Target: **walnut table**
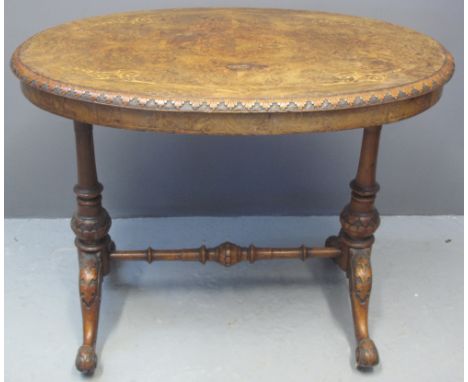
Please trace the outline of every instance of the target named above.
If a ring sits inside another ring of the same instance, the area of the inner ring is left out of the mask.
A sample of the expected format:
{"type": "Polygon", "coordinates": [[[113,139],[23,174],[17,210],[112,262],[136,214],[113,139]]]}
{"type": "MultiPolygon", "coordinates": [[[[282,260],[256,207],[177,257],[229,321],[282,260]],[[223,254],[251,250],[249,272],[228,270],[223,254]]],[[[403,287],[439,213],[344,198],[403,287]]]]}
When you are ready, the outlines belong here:
{"type": "Polygon", "coordinates": [[[95,352],[102,279],[111,269],[111,260],[172,261],[216,261],[228,267],[242,261],[316,257],[331,258],[348,275],[352,311],[357,342],[356,359],[358,367],[372,367],[379,362],[378,352],[368,333],[368,309],[372,278],[370,253],[380,218],[373,202],[379,188],[375,174],[381,125],[413,116],[429,108],[440,99],[443,86],[450,78],[454,69],[453,57],[437,41],[415,31],[376,20],[317,12],[255,9],[181,9],[125,13],[91,18],[61,25],[35,35],[16,49],[11,62],[13,70],[20,80],[23,93],[33,104],[52,113],[74,120],[78,166],[77,208],[71,222],[79,257],[79,285],[83,324],[83,343],[78,352],[75,365],[81,372],[92,373],[98,359],[95,352]],[[351,200],[340,215],[342,229],[338,235],[329,237],[323,247],[272,248],[244,247],[227,242],[214,248],[176,249],[117,250],[109,235],[111,219],[101,204],[102,187],[97,178],[92,133],[92,124],[142,131],[213,135],[267,135],[324,132],[363,128],[363,138],[357,174],[351,185],[351,200]]]}

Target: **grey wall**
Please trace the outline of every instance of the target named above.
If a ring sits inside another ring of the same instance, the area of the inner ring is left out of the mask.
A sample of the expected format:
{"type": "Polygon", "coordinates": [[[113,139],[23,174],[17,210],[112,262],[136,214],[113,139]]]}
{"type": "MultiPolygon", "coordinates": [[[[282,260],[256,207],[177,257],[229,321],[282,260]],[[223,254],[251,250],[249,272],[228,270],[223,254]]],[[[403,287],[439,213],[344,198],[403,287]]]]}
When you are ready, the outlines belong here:
{"type": "MultiPolygon", "coordinates": [[[[186,215],[288,215],[337,214],[348,198],[348,182],[354,175],[360,143],[360,131],[276,137],[200,137],[142,133],[99,127],[94,130],[100,181],[105,185],[104,203],[114,217],[186,215]]],[[[379,181],[382,187],[378,200],[379,210],[385,214],[463,214],[463,0],[334,1],[289,0],[283,7],[337,12],[372,17],[407,26],[430,35],[440,41],[455,55],[457,70],[438,105],[419,116],[386,127],[383,132],[380,158],[379,181]]],[[[45,28],[78,18],[120,11],[169,7],[226,6],[277,7],[281,2],[220,0],[186,1],[115,0],[111,1],[7,0],[5,6],[5,217],[67,217],[75,209],[72,189],[75,179],[75,156],[71,122],[38,109],[28,102],[20,93],[18,82],[10,72],[8,61],[15,47],[28,37],[45,28]]]]}

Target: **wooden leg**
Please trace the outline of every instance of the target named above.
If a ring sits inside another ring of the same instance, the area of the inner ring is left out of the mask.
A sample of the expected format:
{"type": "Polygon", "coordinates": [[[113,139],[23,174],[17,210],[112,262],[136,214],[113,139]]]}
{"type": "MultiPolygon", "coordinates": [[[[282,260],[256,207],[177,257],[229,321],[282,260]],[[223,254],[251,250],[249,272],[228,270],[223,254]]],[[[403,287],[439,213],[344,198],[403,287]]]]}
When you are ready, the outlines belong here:
{"type": "Polygon", "coordinates": [[[97,179],[92,130],[92,125],[75,122],[75,130],[77,154],[78,182],[74,189],[77,196],[77,209],[71,221],[71,226],[76,236],[75,243],[78,250],[79,262],[79,287],[83,324],[83,344],[79,349],[76,359],[76,366],[79,371],[90,375],[96,369],[97,359],[95,348],[97,334],[101,293],[102,276],[109,272],[109,254],[112,249],[113,244],[108,233],[111,224],[111,220],[108,214],[101,204],[101,196],[102,188],[97,179]]]}
{"type": "Polygon", "coordinates": [[[95,254],[91,254],[78,250],[79,254],[79,263],[80,267],[79,274],[79,286],[83,323],[83,343],[78,352],[76,359],[76,366],[81,372],[88,373],[92,373],[96,367],[97,361],[97,357],[95,351],[95,346],[97,335],[99,312],[101,293],[102,271],[101,261],[99,256],[95,254]]]}
{"type": "Polygon", "coordinates": [[[376,346],[369,336],[368,327],[368,310],[372,281],[372,271],[370,262],[371,248],[374,241],[374,234],[380,223],[379,215],[374,205],[376,194],[379,190],[379,186],[375,179],[381,126],[364,129],[362,145],[358,169],[356,177],[350,184],[352,192],[351,201],[344,209],[340,215],[341,229],[339,236],[333,236],[327,239],[326,245],[341,248],[341,255],[335,259],[338,266],[346,272],[349,279],[349,285],[356,339],[357,339],[356,358],[357,366],[361,368],[367,368],[378,364],[379,358],[376,346]]]}
{"type": "Polygon", "coordinates": [[[371,252],[370,248],[356,249],[350,247],[350,269],[349,280],[350,296],[355,329],[355,333],[358,344],[356,350],[356,362],[359,367],[367,368],[378,364],[379,358],[377,349],[373,341],[369,338],[368,325],[368,312],[369,300],[372,284],[372,271],[370,261],[370,256],[371,252]]]}

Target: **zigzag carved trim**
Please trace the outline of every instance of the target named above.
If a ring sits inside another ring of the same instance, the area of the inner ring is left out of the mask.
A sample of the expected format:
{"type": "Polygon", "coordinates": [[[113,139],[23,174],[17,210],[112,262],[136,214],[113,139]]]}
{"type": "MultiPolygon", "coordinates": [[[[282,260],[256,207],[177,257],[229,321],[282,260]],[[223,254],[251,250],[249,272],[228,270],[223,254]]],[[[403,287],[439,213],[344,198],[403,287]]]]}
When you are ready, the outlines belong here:
{"type": "Polygon", "coordinates": [[[311,112],[358,108],[394,102],[417,97],[435,90],[443,86],[453,76],[454,66],[453,57],[447,51],[445,61],[441,68],[431,76],[416,82],[401,86],[375,91],[348,94],[321,98],[269,100],[262,99],[240,100],[227,100],[207,99],[193,100],[150,98],[127,94],[87,89],[53,80],[36,73],[22,63],[19,57],[20,47],[15,52],[11,61],[12,70],[18,78],[29,86],[51,94],[86,102],[135,109],[162,111],[222,113],[266,113],[289,112],[311,112]]]}

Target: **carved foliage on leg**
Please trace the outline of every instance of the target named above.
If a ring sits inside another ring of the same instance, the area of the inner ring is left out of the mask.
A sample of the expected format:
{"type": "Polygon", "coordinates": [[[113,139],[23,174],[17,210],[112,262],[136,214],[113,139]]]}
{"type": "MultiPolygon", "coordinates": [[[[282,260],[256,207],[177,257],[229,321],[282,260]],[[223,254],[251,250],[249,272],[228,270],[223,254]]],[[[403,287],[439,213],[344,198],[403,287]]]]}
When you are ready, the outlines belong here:
{"type": "Polygon", "coordinates": [[[97,336],[101,294],[102,270],[101,253],[88,253],[79,251],[79,263],[80,267],[79,276],[79,286],[81,305],[83,320],[83,345],[79,348],[76,359],[76,365],[77,369],[84,373],[89,374],[93,373],[97,364],[97,356],[94,348],[97,336]]]}
{"type": "Polygon", "coordinates": [[[369,338],[368,325],[368,311],[369,301],[372,285],[372,272],[370,260],[371,248],[363,248],[359,249],[353,248],[349,248],[350,258],[350,271],[349,278],[350,292],[353,314],[356,336],[358,343],[356,350],[356,361],[359,368],[366,368],[374,366],[379,363],[379,357],[377,349],[373,341],[369,338]]]}
{"type": "Polygon", "coordinates": [[[357,250],[350,247],[351,261],[351,274],[350,283],[352,294],[361,305],[365,305],[368,304],[372,285],[372,271],[370,261],[370,256],[371,250],[368,248],[357,250]]]}
{"type": "Polygon", "coordinates": [[[83,308],[89,311],[93,308],[96,303],[100,302],[95,300],[99,298],[100,285],[101,281],[101,262],[97,255],[93,254],[92,255],[80,253],[79,260],[80,265],[79,282],[80,297],[83,305],[83,308]]]}

